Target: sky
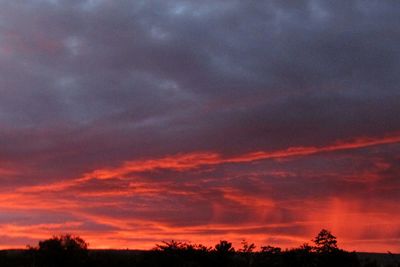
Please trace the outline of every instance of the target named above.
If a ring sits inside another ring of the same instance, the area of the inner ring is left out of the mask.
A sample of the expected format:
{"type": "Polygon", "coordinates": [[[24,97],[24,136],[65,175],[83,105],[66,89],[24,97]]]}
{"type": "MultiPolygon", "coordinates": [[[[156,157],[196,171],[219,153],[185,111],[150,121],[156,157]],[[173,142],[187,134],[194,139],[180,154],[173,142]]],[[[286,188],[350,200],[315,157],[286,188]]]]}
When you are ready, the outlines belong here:
{"type": "Polygon", "coordinates": [[[244,239],[262,246],[269,245],[291,248],[310,241],[324,227],[338,237],[338,247],[356,251],[400,252],[400,88],[400,1],[311,1],[171,0],[167,1],[55,0],[0,0],[0,248],[23,248],[55,234],[70,233],[81,236],[94,248],[152,248],[163,240],[191,241],[211,246],[224,239],[232,241],[237,248],[244,239]]]}

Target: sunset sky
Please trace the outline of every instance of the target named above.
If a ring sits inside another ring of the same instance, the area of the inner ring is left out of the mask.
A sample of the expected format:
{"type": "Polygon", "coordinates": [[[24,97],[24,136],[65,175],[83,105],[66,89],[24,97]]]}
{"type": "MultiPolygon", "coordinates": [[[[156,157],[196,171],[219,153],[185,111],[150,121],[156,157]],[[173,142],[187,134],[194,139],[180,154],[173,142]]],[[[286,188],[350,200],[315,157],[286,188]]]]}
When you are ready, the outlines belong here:
{"type": "Polygon", "coordinates": [[[187,1],[35,0],[0,0],[0,248],[23,248],[55,234],[73,233],[87,240],[92,248],[152,248],[163,240],[190,241],[212,246],[224,238],[239,246],[243,238],[259,246],[270,245],[291,248],[311,241],[321,228],[327,228],[338,237],[338,247],[356,251],[400,252],[400,1],[311,1],[255,1],[223,0],[187,1]]]}

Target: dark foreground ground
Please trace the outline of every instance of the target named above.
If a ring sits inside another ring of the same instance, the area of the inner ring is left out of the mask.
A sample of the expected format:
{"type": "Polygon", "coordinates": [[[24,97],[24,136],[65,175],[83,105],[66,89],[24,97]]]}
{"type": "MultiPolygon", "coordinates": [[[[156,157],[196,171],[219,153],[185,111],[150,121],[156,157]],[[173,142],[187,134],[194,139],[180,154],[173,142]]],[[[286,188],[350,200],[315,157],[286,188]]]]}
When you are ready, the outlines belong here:
{"type": "Polygon", "coordinates": [[[291,250],[279,252],[253,252],[249,253],[235,252],[221,254],[208,251],[149,251],[127,250],[88,250],[87,254],[73,257],[69,256],[66,258],[61,255],[36,255],[35,252],[27,250],[4,250],[0,252],[0,267],[27,267],[42,266],[61,267],[65,266],[77,267],[81,266],[94,267],[120,267],[141,266],[145,267],[156,266],[192,267],[201,266],[230,266],[234,267],[249,266],[255,267],[262,266],[282,267],[291,266],[311,266],[316,267],[321,266],[356,267],[373,267],[377,266],[388,267],[400,267],[400,254],[360,253],[352,253],[341,251],[321,254],[298,250],[291,250]]]}
{"type": "Polygon", "coordinates": [[[382,253],[357,253],[360,262],[365,266],[366,262],[367,263],[371,264],[366,266],[400,266],[400,254],[382,253]],[[375,261],[376,265],[372,265],[375,261]]]}

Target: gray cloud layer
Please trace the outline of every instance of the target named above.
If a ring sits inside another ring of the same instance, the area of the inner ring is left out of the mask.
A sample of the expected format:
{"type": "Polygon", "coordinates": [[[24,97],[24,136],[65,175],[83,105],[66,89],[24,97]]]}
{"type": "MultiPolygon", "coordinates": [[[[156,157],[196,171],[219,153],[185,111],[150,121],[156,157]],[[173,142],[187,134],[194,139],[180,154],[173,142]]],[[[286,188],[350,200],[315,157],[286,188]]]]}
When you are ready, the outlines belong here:
{"type": "Polygon", "coordinates": [[[72,145],[91,149],[108,140],[120,149],[124,147],[137,148],[135,154],[140,155],[142,150],[164,153],[171,150],[216,149],[228,152],[257,148],[285,147],[289,145],[328,142],[336,139],[362,135],[377,135],[398,129],[399,97],[399,51],[398,14],[399,6],[396,2],[352,1],[337,3],[326,1],[296,1],[296,4],[283,1],[271,1],[261,4],[232,1],[212,1],[200,4],[193,1],[148,1],[144,2],[128,1],[111,2],[107,1],[1,1],[1,96],[0,121],[3,129],[1,138],[14,146],[8,154],[17,153],[19,146],[32,153],[37,149],[63,150],[72,145]],[[21,129],[30,130],[29,140],[35,140],[35,145],[22,141],[21,129]],[[37,142],[44,136],[49,140],[39,148],[37,142]]]}

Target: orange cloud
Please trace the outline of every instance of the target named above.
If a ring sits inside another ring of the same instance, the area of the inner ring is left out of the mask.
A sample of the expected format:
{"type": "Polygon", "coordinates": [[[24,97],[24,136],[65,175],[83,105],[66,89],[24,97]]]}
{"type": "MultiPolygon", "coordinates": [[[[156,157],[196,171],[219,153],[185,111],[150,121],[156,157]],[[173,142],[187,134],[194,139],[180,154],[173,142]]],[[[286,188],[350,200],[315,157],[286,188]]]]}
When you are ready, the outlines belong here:
{"type": "MultiPolygon", "coordinates": [[[[72,181],[63,181],[53,184],[21,187],[10,193],[1,193],[0,198],[0,211],[4,213],[18,211],[36,214],[67,211],[72,217],[63,223],[55,222],[34,223],[30,225],[21,225],[9,223],[0,224],[0,230],[13,238],[23,237],[38,240],[60,232],[71,231],[86,238],[93,248],[152,248],[154,243],[172,238],[184,241],[200,242],[210,246],[222,239],[228,239],[238,246],[243,238],[260,245],[273,245],[285,247],[295,247],[304,242],[309,242],[319,229],[327,227],[338,236],[343,248],[350,249],[384,251],[389,250],[396,251],[395,247],[386,242],[371,244],[367,240],[390,239],[392,233],[398,231],[399,216],[390,215],[394,207],[392,201],[372,203],[370,207],[362,201],[353,199],[347,196],[342,199],[329,197],[322,197],[298,200],[288,197],[287,201],[277,200],[270,194],[269,187],[254,178],[256,186],[260,186],[261,192],[255,193],[249,189],[223,184],[212,185],[209,191],[199,192],[195,184],[190,181],[176,185],[173,181],[161,182],[155,185],[148,181],[138,179],[142,172],[150,172],[156,170],[170,170],[182,172],[195,170],[205,166],[214,166],[220,164],[227,164],[231,165],[271,159],[282,159],[363,148],[380,145],[400,143],[400,136],[388,136],[380,138],[360,138],[348,141],[341,141],[324,147],[294,147],[281,150],[254,152],[230,157],[212,152],[197,152],[167,156],[153,159],[128,161],[115,168],[103,168],[87,173],[72,181]],[[200,205],[181,211],[189,216],[206,202],[210,204],[203,209],[210,215],[198,223],[174,224],[181,212],[165,215],[161,209],[170,209],[169,205],[179,205],[180,201],[186,201],[183,205],[200,205]],[[84,221],[100,223],[111,228],[107,230],[84,229],[84,221]],[[249,216],[234,223],[229,221],[236,216],[249,216]],[[368,235],[372,228],[377,229],[372,236],[368,235]],[[355,240],[366,240],[366,243],[355,243],[355,240]]],[[[288,176],[287,170],[265,170],[286,181],[297,178],[288,176]]],[[[378,162],[377,169],[386,171],[391,165],[383,160],[378,162]]],[[[379,172],[360,171],[361,175],[379,177],[379,172]]],[[[345,180],[356,181],[353,177],[344,177],[345,180]]],[[[367,179],[372,182],[378,179],[367,179]]]]}
{"type": "Polygon", "coordinates": [[[120,178],[130,174],[156,170],[159,169],[167,169],[177,171],[185,171],[198,168],[204,166],[210,166],[222,164],[234,164],[273,159],[281,159],[305,156],[321,153],[325,153],[364,148],[374,146],[398,143],[400,142],[400,134],[393,134],[379,138],[362,137],[347,141],[338,141],[330,145],[319,147],[310,146],[308,147],[291,147],[286,149],[274,151],[263,151],[253,152],[231,157],[224,157],[223,155],[213,152],[195,152],[184,154],[179,154],[153,159],[127,161],[118,167],[98,169],[85,174],[81,177],[74,180],[62,181],[50,184],[24,187],[17,190],[22,193],[49,191],[59,191],[69,187],[74,186],[92,179],[105,179],[120,178]]]}

